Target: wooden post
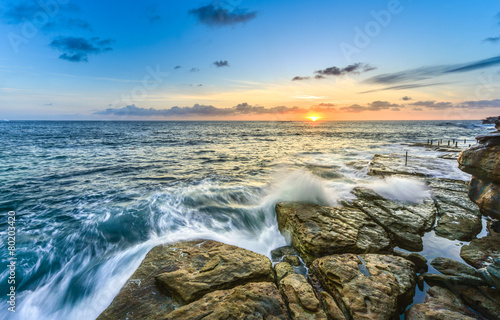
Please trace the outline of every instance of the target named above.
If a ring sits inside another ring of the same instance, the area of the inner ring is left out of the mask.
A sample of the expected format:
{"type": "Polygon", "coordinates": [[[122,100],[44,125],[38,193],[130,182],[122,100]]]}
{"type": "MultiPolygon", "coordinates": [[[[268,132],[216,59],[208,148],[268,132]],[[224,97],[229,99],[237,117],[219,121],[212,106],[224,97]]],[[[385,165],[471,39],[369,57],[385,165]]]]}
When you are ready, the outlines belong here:
{"type": "Polygon", "coordinates": [[[450,146],[450,140],[448,140],[448,146],[450,146]]]}
{"type": "Polygon", "coordinates": [[[455,144],[456,149],[458,146],[458,140],[455,144]]]}
{"type": "Polygon", "coordinates": [[[408,151],[406,151],[405,164],[405,166],[407,166],[408,160],[408,151]]]}

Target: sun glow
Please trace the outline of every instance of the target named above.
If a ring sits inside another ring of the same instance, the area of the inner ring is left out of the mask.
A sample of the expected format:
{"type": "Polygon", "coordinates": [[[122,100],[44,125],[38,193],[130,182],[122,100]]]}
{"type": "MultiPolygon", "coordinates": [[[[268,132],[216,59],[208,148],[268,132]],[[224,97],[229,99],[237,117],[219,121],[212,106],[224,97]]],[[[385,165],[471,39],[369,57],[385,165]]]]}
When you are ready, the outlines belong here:
{"type": "Polygon", "coordinates": [[[309,119],[314,122],[315,122],[321,118],[318,116],[309,116],[308,119],[309,119]]]}

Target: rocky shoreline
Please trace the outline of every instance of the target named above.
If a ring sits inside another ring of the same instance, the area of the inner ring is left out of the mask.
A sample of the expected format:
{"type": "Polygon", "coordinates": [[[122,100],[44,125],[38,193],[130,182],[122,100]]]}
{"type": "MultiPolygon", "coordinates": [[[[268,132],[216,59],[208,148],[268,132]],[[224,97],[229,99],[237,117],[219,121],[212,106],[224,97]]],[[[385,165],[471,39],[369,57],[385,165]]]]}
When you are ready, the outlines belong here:
{"type": "MultiPolygon", "coordinates": [[[[344,202],[336,208],[298,202],[280,202],[276,204],[276,215],[279,229],[292,246],[273,249],[271,258],[234,246],[211,240],[194,240],[158,246],[152,249],[109,306],[97,319],[382,319],[396,319],[403,315],[405,319],[500,319],[500,221],[500,175],[500,131],[478,137],[479,143],[461,153],[458,162],[461,170],[473,175],[470,185],[458,180],[428,177],[428,172],[436,169],[432,158],[410,157],[409,165],[404,165],[404,157],[396,154],[375,156],[368,166],[368,175],[380,177],[410,177],[421,180],[428,186],[430,198],[414,204],[402,203],[385,198],[373,190],[359,187],[352,190],[353,200],[344,202]],[[470,242],[461,247],[460,255],[465,263],[440,256],[429,262],[419,254],[423,247],[423,236],[430,231],[443,238],[470,242]],[[429,287],[424,302],[410,306],[417,286],[422,287],[425,282],[429,287]],[[483,217],[488,217],[487,236],[477,238],[482,229],[483,217]],[[429,272],[430,266],[440,273],[429,272]]],[[[361,164],[352,163],[353,168],[361,164]]]]}

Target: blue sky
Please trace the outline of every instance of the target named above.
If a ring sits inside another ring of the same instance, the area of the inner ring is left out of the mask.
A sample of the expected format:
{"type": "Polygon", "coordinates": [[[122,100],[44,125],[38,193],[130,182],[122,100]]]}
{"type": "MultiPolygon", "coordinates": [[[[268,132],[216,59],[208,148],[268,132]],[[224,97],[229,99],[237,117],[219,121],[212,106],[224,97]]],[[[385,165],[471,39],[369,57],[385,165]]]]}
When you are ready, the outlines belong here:
{"type": "Polygon", "coordinates": [[[0,6],[0,119],[17,119],[131,120],[138,119],[223,119],[300,120],[313,114],[327,120],[416,119],[474,119],[500,114],[500,4],[496,1],[289,1],[251,1],[247,0],[207,1],[90,1],[67,0],[15,1],[3,0],[0,6]]]}

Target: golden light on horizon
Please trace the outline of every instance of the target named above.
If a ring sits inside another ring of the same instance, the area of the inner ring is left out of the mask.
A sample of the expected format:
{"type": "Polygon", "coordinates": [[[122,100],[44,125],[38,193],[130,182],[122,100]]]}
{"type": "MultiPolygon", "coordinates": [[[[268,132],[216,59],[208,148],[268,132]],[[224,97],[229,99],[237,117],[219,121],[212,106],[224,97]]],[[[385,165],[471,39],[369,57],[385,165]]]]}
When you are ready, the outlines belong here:
{"type": "Polygon", "coordinates": [[[314,122],[315,122],[322,117],[316,116],[309,116],[308,119],[309,119],[314,122]]]}

